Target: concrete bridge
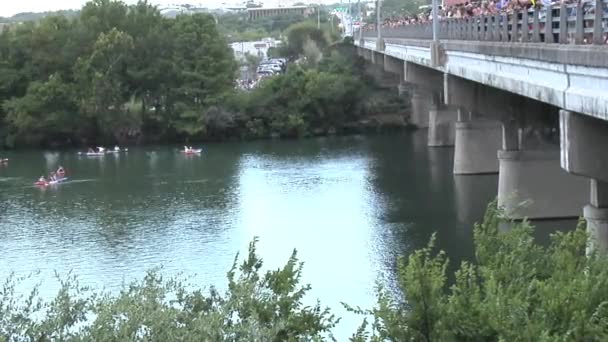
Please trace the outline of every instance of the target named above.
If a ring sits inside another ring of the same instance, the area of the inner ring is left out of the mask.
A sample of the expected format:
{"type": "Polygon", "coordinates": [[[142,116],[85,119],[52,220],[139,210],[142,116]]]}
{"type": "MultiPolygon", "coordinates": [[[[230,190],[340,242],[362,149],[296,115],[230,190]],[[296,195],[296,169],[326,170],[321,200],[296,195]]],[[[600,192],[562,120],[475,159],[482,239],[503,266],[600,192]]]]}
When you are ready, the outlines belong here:
{"type": "Polygon", "coordinates": [[[593,242],[590,246],[608,253],[608,44],[608,6],[604,0],[594,0],[568,5],[483,17],[441,20],[437,34],[439,39],[433,40],[431,24],[408,25],[397,28],[358,32],[355,37],[359,55],[389,72],[399,75],[401,82],[411,84],[411,122],[421,128],[428,128],[428,147],[454,146],[455,152],[453,169],[456,175],[499,173],[498,202],[509,217],[541,219],[585,216],[593,242]]]}

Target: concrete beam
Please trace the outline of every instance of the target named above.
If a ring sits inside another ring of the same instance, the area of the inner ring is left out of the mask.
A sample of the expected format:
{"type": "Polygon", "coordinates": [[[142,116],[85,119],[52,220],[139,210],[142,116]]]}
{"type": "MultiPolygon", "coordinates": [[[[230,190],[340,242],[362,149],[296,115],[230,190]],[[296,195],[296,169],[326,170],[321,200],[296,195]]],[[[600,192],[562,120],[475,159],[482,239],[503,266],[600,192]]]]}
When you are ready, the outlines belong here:
{"type": "Polygon", "coordinates": [[[451,106],[462,107],[470,111],[472,111],[484,113],[484,117],[502,121],[512,118],[522,107],[530,104],[528,100],[524,97],[495,88],[486,86],[485,85],[445,73],[443,75],[443,91],[445,104],[451,106]]]}
{"type": "Polygon", "coordinates": [[[498,160],[496,155],[502,143],[501,126],[500,122],[489,120],[473,120],[475,121],[456,122],[455,127],[455,135],[454,174],[480,174],[497,173],[499,169],[498,160]]]}
{"type": "MultiPolygon", "coordinates": [[[[522,59],[537,60],[559,64],[565,64],[604,68],[608,68],[608,60],[606,56],[605,46],[591,45],[538,44],[510,42],[508,45],[501,42],[486,42],[454,40],[441,41],[445,50],[456,51],[492,56],[501,56],[508,57],[517,56],[522,59]]],[[[412,40],[412,45],[418,43],[416,40],[412,40]]],[[[402,39],[402,44],[410,44],[402,39]]]]}
{"type": "Polygon", "coordinates": [[[608,122],[565,110],[560,110],[560,117],[561,167],[565,170],[570,173],[608,182],[608,152],[605,150],[608,145],[608,122]]]}
{"type": "Polygon", "coordinates": [[[403,61],[388,55],[384,55],[384,71],[399,75],[401,81],[402,78],[403,80],[403,74],[404,70],[403,65],[403,61]]]}
{"type": "Polygon", "coordinates": [[[413,83],[420,87],[424,87],[424,88],[442,91],[443,85],[443,74],[440,72],[433,69],[422,66],[418,64],[405,61],[407,62],[403,62],[403,73],[405,82],[413,83]]]}
{"type": "Polygon", "coordinates": [[[569,174],[559,167],[559,150],[544,150],[498,151],[499,169],[498,206],[504,209],[507,217],[514,219],[521,219],[525,218],[536,219],[561,218],[576,217],[580,216],[580,208],[587,202],[588,192],[588,180],[569,174]]]}
{"type": "MultiPolygon", "coordinates": [[[[407,62],[421,65],[430,69],[448,73],[484,85],[487,89],[492,87],[537,101],[544,102],[560,108],[582,113],[608,121],[608,60],[605,49],[600,46],[570,46],[555,44],[510,43],[506,45],[500,42],[458,41],[442,41],[440,52],[433,48],[429,40],[424,41],[395,38],[386,38],[384,52],[407,62]]],[[[376,50],[376,40],[365,40],[365,48],[376,50]]],[[[480,108],[480,112],[488,112],[480,108]]]]}

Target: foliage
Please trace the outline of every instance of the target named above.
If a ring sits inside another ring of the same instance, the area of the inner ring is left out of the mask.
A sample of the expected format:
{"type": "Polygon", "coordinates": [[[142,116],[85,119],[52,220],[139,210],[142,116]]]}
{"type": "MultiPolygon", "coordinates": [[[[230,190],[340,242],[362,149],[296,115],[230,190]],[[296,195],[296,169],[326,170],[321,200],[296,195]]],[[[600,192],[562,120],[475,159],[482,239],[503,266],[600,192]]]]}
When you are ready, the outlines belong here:
{"type": "MultiPolygon", "coordinates": [[[[307,17],[300,14],[283,14],[272,16],[249,19],[247,12],[230,12],[222,14],[217,17],[219,31],[231,42],[261,40],[259,39],[270,37],[277,38],[281,38],[290,26],[297,24],[305,23],[316,26],[318,22],[329,29],[329,23],[332,21],[329,13],[329,8],[321,5],[318,19],[316,13],[307,17]]],[[[335,31],[337,31],[337,21],[334,26],[335,31]]]]}
{"type": "Polygon", "coordinates": [[[331,337],[330,332],[337,322],[336,318],[318,304],[314,306],[305,306],[302,301],[311,286],[301,285],[302,263],[298,260],[295,250],[283,268],[271,271],[262,272],[262,261],[256,253],[256,239],[250,245],[247,257],[238,265],[238,254],[227,276],[228,282],[227,290],[223,293],[213,288],[206,294],[189,286],[182,280],[172,279],[166,280],[156,271],[150,271],[141,282],[131,283],[115,295],[107,293],[95,293],[79,285],[74,275],[63,281],[61,288],[54,300],[46,303],[39,298],[37,288],[27,298],[17,298],[14,279],[9,279],[0,290],[0,340],[13,341],[45,341],[49,340],[66,341],[249,341],[320,341],[331,337]]]}
{"type": "Polygon", "coordinates": [[[61,10],[57,11],[37,12],[36,13],[30,12],[26,12],[18,13],[10,17],[0,17],[0,23],[18,23],[30,21],[36,21],[46,17],[53,16],[63,16],[69,18],[74,17],[78,15],[78,11],[72,10],[61,10]]]}
{"type": "Polygon", "coordinates": [[[273,133],[286,137],[297,137],[310,134],[310,129],[318,129],[325,130],[338,127],[344,123],[358,120],[363,113],[361,112],[364,88],[359,78],[348,65],[332,66],[334,62],[339,63],[340,59],[336,56],[334,60],[324,61],[323,65],[327,71],[314,68],[307,69],[297,66],[291,66],[285,74],[275,76],[262,82],[254,89],[242,95],[244,98],[236,108],[248,122],[246,123],[247,129],[246,137],[253,138],[265,137],[273,133]]]}
{"type": "Polygon", "coordinates": [[[205,112],[225,98],[227,93],[232,91],[237,66],[231,50],[218,31],[213,16],[206,14],[183,15],[173,19],[163,18],[158,9],[144,0],[129,6],[122,2],[111,0],[93,0],[84,5],[78,15],[71,19],[61,16],[46,16],[36,24],[29,22],[4,30],[0,37],[0,120],[7,124],[0,136],[4,141],[0,143],[31,143],[55,141],[114,140],[113,136],[123,130],[140,130],[145,128],[167,137],[192,136],[204,131],[203,125],[205,112]],[[136,112],[127,104],[134,101],[141,104],[136,112]]]}
{"type": "Polygon", "coordinates": [[[476,262],[463,262],[455,275],[455,282],[450,286],[447,282],[446,271],[448,260],[442,252],[434,253],[433,238],[427,247],[410,255],[407,262],[401,259],[398,276],[400,286],[407,299],[406,303],[391,296],[383,288],[379,289],[377,307],[371,310],[350,310],[374,315],[373,323],[369,326],[367,320],[353,337],[353,341],[553,341],[605,341],[608,337],[608,259],[595,253],[586,256],[587,235],[582,225],[573,232],[553,234],[550,246],[543,247],[533,242],[532,229],[528,222],[505,222],[494,203],[489,207],[483,223],[476,225],[474,232],[476,262]],[[506,224],[513,226],[507,232],[500,229],[506,224]]]}
{"type": "Polygon", "coordinates": [[[329,39],[325,31],[316,27],[313,23],[307,22],[304,22],[292,25],[286,30],[286,41],[284,45],[283,55],[287,57],[294,58],[304,54],[304,47],[307,41],[313,42],[318,49],[323,50],[329,45],[329,39]]]}
{"type": "MultiPolygon", "coordinates": [[[[608,339],[608,260],[605,255],[586,253],[588,237],[582,224],[574,231],[554,234],[548,247],[535,243],[529,222],[506,222],[492,202],[483,221],[474,228],[475,262],[463,261],[451,282],[447,279],[448,259],[444,252],[435,252],[435,235],[427,246],[400,260],[398,266],[398,284],[405,298],[379,287],[377,307],[368,310],[346,307],[352,311],[372,316],[371,324],[366,319],[350,340],[354,342],[407,341],[604,341],[608,339]],[[511,224],[511,229],[504,230],[504,224],[511,224]]],[[[338,320],[318,303],[312,307],[302,304],[310,285],[301,285],[302,264],[294,251],[285,266],[273,271],[262,272],[262,260],[257,256],[255,239],[239,266],[237,256],[227,276],[229,283],[225,292],[212,288],[206,293],[182,279],[165,280],[157,270],[149,272],[142,281],[130,284],[116,294],[96,293],[80,285],[73,274],[63,281],[56,297],[47,303],[41,299],[36,288],[27,296],[19,296],[14,285],[22,279],[9,278],[0,289],[0,341],[164,341],[175,340],[198,341],[321,341],[333,339],[331,332],[338,320]]]]}

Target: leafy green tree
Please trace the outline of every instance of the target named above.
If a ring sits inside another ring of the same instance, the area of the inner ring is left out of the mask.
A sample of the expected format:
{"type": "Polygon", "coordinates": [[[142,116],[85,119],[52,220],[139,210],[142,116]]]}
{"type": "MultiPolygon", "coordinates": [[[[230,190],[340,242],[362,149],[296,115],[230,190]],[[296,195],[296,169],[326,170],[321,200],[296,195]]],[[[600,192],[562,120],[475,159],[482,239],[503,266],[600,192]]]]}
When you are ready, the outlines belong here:
{"type": "Polygon", "coordinates": [[[128,85],[128,74],[127,70],[134,46],[132,36],[113,27],[108,33],[101,32],[95,44],[92,53],[88,58],[80,60],[76,68],[77,74],[82,85],[83,100],[81,110],[93,116],[96,120],[98,127],[104,132],[109,133],[121,127],[132,124],[133,116],[125,116],[123,105],[129,100],[130,96],[128,85]]]}
{"type": "Polygon", "coordinates": [[[326,48],[329,44],[328,38],[323,30],[319,29],[313,24],[309,22],[304,22],[292,25],[286,30],[286,37],[287,41],[283,52],[285,56],[294,58],[303,54],[304,52],[304,45],[309,40],[315,43],[316,47],[322,50],[326,48]]]}
{"type": "Polygon", "coordinates": [[[379,290],[377,306],[371,310],[353,310],[373,315],[373,322],[370,327],[367,322],[353,337],[352,341],[533,341],[605,341],[608,337],[608,258],[596,253],[585,255],[588,238],[582,225],[575,231],[553,234],[550,246],[544,247],[536,244],[532,235],[532,228],[528,222],[505,222],[494,203],[489,207],[483,223],[476,225],[474,232],[476,258],[475,262],[463,262],[455,275],[455,282],[449,287],[446,272],[448,260],[443,252],[434,253],[433,239],[428,247],[411,254],[407,262],[402,258],[399,268],[399,285],[406,297],[406,303],[392,296],[383,289],[379,290]],[[509,231],[500,228],[506,224],[512,225],[509,231]]]}
{"type": "Polygon", "coordinates": [[[215,22],[212,16],[205,14],[197,14],[190,16],[178,16],[171,28],[174,38],[173,64],[176,71],[176,87],[170,90],[171,105],[176,111],[172,124],[177,131],[191,135],[197,134],[204,131],[204,109],[222,102],[226,94],[233,89],[237,65],[232,51],[218,33],[215,27],[215,22]]]}
{"type": "Polygon", "coordinates": [[[15,139],[18,135],[23,139],[36,139],[32,143],[40,143],[43,138],[66,140],[80,129],[78,117],[78,107],[74,100],[74,90],[72,86],[64,82],[59,74],[53,74],[45,82],[35,81],[30,84],[25,97],[15,98],[5,102],[6,119],[14,129],[15,139]]]}

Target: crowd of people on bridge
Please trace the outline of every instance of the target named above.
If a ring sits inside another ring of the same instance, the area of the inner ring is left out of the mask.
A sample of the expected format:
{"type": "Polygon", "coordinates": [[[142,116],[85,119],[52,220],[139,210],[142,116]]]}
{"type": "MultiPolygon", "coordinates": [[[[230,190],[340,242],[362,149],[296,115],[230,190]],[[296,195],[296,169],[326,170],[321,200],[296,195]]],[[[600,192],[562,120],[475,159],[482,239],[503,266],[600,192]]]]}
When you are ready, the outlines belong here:
{"type": "MultiPolygon", "coordinates": [[[[561,0],[557,1],[545,0],[495,0],[483,1],[482,0],[461,2],[438,10],[438,17],[441,21],[446,18],[468,18],[482,16],[487,16],[506,13],[511,14],[515,10],[521,11],[536,7],[541,9],[550,6],[564,4],[568,5],[575,4],[579,1],[586,3],[583,7],[585,14],[591,14],[595,12],[595,1],[591,0],[561,0]]],[[[418,14],[410,15],[392,16],[384,18],[381,25],[382,29],[397,29],[409,25],[423,24],[432,22],[432,13],[429,5],[418,14]]],[[[364,25],[363,30],[374,31],[376,25],[373,23],[364,25]]],[[[605,31],[608,26],[608,22],[605,17],[602,25],[605,31]]],[[[604,42],[608,44],[608,33],[604,33],[604,42]]],[[[603,9],[604,15],[608,14],[608,6],[605,5],[603,9]]],[[[569,10],[569,15],[575,15],[576,8],[569,10]]],[[[585,27],[591,26],[593,22],[584,22],[585,27]]],[[[544,17],[544,13],[540,14],[544,17]]]]}

